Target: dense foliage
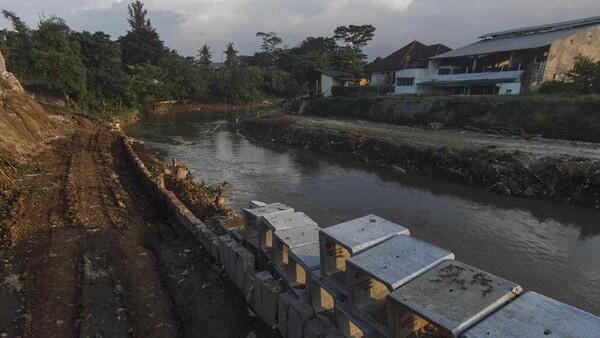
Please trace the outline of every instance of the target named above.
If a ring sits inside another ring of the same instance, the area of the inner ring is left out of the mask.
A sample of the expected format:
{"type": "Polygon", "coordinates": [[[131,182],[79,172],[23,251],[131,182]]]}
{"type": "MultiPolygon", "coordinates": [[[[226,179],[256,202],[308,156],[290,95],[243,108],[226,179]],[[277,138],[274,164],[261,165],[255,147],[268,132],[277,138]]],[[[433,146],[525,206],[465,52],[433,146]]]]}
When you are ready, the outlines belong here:
{"type": "Polygon", "coordinates": [[[134,0],[128,7],[129,30],[115,41],[103,32],[75,32],[59,17],[41,18],[36,28],[29,28],[14,12],[2,11],[3,16],[13,24],[10,30],[0,30],[0,48],[6,59],[8,68],[19,77],[25,86],[36,94],[64,100],[67,105],[80,109],[107,115],[118,114],[140,108],[148,108],[161,101],[237,102],[255,101],[267,97],[291,97],[307,93],[314,85],[321,70],[332,69],[361,74],[365,63],[362,49],[374,36],[375,28],[370,25],[337,27],[333,37],[308,37],[294,48],[281,48],[283,41],[273,32],[259,32],[255,35],[260,39],[260,50],[252,56],[240,56],[232,42],[228,44],[224,53],[226,58],[223,64],[213,63],[213,53],[207,45],[203,45],[195,58],[183,56],[165,46],[149,18],[141,0],[134,0]]]}
{"type": "Polygon", "coordinates": [[[564,81],[550,81],[543,83],[540,89],[540,92],[550,94],[558,94],[562,93],[567,94],[580,94],[584,95],[595,94],[600,94],[600,61],[595,61],[589,58],[581,56],[578,56],[574,67],[567,75],[564,81]]]}

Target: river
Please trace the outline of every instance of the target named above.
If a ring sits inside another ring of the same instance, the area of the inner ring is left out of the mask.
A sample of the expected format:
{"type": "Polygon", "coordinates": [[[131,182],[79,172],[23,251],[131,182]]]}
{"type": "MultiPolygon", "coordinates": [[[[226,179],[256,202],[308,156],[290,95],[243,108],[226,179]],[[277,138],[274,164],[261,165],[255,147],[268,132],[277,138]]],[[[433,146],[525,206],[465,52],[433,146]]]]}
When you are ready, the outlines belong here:
{"type": "Polygon", "coordinates": [[[225,113],[195,112],[178,112],[149,118],[127,128],[128,134],[144,141],[166,160],[174,158],[188,166],[196,178],[214,185],[222,181],[228,181],[227,196],[229,204],[239,209],[246,206],[249,199],[284,203],[306,213],[324,227],[373,213],[409,228],[413,236],[433,243],[454,252],[457,259],[518,283],[528,290],[536,291],[591,312],[600,315],[600,211],[558,203],[536,201],[503,196],[429,177],[412,176],[400,177],[391,170],[370,167],[351,160],[327,157],[307,150],[276,144],[257,144],[234,132],[217,126],[224,124],[225,113]]]}

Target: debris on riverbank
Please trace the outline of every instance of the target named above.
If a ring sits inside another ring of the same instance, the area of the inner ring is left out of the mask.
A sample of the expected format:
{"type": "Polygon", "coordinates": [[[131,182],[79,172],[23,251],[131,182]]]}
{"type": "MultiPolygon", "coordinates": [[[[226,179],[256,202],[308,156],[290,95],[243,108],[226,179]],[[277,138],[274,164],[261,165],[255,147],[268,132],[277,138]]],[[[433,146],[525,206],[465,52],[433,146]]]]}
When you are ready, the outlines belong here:
{"type": "Polygon", "coordinates": [[[244,121],[239,127],[241,132],[257,140],[282,143],[302,147],[335,156],[351,157],[374,166],[402,169],[401,173],[433,175],[466,184],[483,187],[488,190],[509,196],[517,196],[567,202],[600,209],[600,185],[597,177],[600,170],[600,145],[578,142],[554,140],[526,140],[522,138],[456,130],[433,130],[373,123],[362,121],[340,120],[294,116],[281,116],[244,121]]]}

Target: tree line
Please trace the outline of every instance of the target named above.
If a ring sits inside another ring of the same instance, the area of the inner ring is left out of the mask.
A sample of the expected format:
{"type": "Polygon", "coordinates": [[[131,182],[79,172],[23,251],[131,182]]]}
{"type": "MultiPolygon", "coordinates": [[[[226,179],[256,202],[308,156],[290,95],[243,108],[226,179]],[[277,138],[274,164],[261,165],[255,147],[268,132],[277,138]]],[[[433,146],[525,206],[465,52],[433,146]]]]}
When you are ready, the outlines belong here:
{"type": "Polygon", "coordinates": [[[376,29],[371,25],[350,25],[336,28],[331,37],[308,37],[293,48],[282,47],[284,41],[273,32],[259,32],[255,35],[260,39],[260,51],[251,56],[240,56],[233,43],[226,45],[224,64],[213,62],[213,53],[208,45],[203,45],[195,57],[186,57],[165,46],[150,19],[142,1],[136,0],[128,5],[128,31],[114,41],[104,32],[73,31],[60,17],[42,17],[35,28],[28,27],[15,13],[3,9],[2,14],[13,25],[11,30],[0,30],[0,48],[6,59],[8,69],[17,75],[28,89],[38,94],[62,98],[67,105],[81,110],[106,114],[119,114],[136,108],[147,109],[160,101],[234,102],[238,103],[254,101],[269,97],[291,97],[308,92],[323,69],[341,70],[360,75],[367,59],[362,50],[373,37],[376,29]]]}

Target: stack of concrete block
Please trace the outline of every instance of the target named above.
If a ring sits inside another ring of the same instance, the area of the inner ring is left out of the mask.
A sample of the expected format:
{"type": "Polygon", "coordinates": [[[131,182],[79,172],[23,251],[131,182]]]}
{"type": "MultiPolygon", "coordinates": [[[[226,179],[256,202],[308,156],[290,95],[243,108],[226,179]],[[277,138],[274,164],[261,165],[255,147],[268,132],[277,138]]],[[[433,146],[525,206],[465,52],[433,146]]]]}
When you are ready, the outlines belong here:
{"type": "MultiPolygon", "coordinates": [[[[395,236],[393,238],[347,260],[347,273],[349,300],[354,317],[360,317],[363,321],[383,335],[388,335],[387,296],[392,292],[445,261],[454,259],[454,254],[431,244],[409,236],[395,236]]],[[[344,316],[347,311],[340,311],[336,313],[337,317],[344,316]]],[[[347,317],[342,320],[346,322],[353,320],[347,317]]],[[[371,329],[362,328],[365,333],[371,329]]],[[[358,322],[353,325],[360,327],[358,322]]]]}
{"type": "Polygon", "coordinates": [[[341,338],[345,337],[328,318],[317,314],[315,317],[305,322],[304,329],[304,338],[341,338]]]}
{"type": "Polygon", "coordinates": [[[282,337],[287,337],[288,320],[289,310],[290,305],[295,296],[288,291],[287,292],[283,292],[279,295],[278,302],[278,323],[277,327],[282,337]]]}
{"type": "Polygon", "coordinates": [[[290,262],[290,250],[311,244],[318,244],[319,229],[317,225],[308,225],[306,226],[297,226],[292,228],[275,231],[273,239],[273,245],[271,249],[271,261],[276,272],[289,283],[291,282],[290,274],[288,273],[290,262]]]}
{"type": "Polygon", "coordinates": [[[291,302],[288,310],[287,327],[287,338],[304,338],[304,331],[305,323],[312,319],[314,315],[314,311],[312,307],[303,300],[293,298],[291,302]]]}
{"type": "Polygon", "coordinates": [[[469,338],[510,337],[592,337],[600,335],[600,320],[595,316],[573,307],[559,302],[534,292],[527,292],[522,296],[485,319],[464,333],[460,337],[469,338]]]}
{"type": "Polygon", "coordinates": [[[371,248],[397,235],[410,235],[409,230],[399,225],[384,219],[375,215],[369,215],[364,217],[359,218],[324,229],[321,229],[319,236],[320,250],[320,262],[322,278],[331,280],[331,284],[340,292],[346,296],[348,295],[347,287],[346,264],[347,259],[371,248]]]}
{"type": "Polygon", "coordinates": [[[272,275],[267,271],[261,271],[254,274],[251,279],[253,294],[251,301],[251,305],[259,317],[269,326],[274,327],[277,323],[279,296],[284,290],[284,289],[280,282],[274,279],[272,275]]]}
{"type": "Polygon", "coordinates": [[[495,311],[503,307],[521,294],[523,290],[519,285],[468,265],[457,261],[447,261],[424,274],[390,294],[388,304],[390,333],[393,338],[403,338],[415,335],[423,329],[437,331],[448,337],[459,337],[464,331],[495,311]]]}

